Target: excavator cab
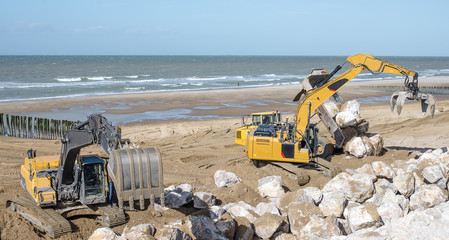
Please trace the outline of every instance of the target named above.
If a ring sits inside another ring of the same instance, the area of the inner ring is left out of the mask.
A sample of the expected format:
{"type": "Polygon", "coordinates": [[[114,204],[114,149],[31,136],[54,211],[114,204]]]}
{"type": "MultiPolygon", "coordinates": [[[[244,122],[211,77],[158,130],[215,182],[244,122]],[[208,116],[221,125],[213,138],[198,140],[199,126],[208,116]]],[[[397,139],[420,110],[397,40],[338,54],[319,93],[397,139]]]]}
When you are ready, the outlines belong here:
{"type": "Polygon", "coordinates": [[[97,155],[90,155],[86,156],[80,156],[81,168],[81,175],[80,198],[80,202],[85,205],[91,204],[102,203],[106,203],[106,194],[107,180],[105,174],[105,164],[104,160],[97,155]]]}

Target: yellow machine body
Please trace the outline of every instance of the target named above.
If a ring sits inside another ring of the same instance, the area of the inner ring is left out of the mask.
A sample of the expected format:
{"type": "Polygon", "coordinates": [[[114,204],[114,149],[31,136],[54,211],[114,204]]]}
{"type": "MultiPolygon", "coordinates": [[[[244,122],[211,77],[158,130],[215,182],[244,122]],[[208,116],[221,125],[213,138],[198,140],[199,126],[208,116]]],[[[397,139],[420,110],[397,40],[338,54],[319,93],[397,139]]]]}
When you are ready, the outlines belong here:
{"type": "MultiPolygon", "coordinates": [[[[358,54],[353,56],[348,57],[345,63],[350,63],[351,65],[344,73],[332,79],[329,79],[343,66],[338,66],[331,75],[326,78],[324,77],[318,81],[314,82],[312,87],[309,89],[302,88],[293,101],[299,101],[295,114],[294,121],[291,126],[292,131],[290,135],[287,139],[282,134],[280,128],[265,126],[253,127],[254,131],[248,131],[246,145],[246,153],[249,159],[255,160],[278,161],[297,163],[307,163],[315,156],[319,157],[321,148],[325,145],[320,142],[315,134],[311,135],[309,131],[314,130],[315,133],[315,125],[310,123],[311,116],[320,105],[337,92],[346,84],[355,77],[363,70],[367,70],[371,72],[379,72],[402,75],[408,79],[408,76],[412,76],[417,80],[417,73],[394,64],[375,58],[371,55],[362,54],[358,54]]],[[[313,80],[314,76],[311,73],[304,81],[308,82],[313,80]]]]}
{"type": "MultiPolygon", "coordinates": [[[[252,113],[248,116],[251,118],[251,124],[242,126],[236,130],[235,139],[235,144],[245,146],[247,141],[247,136],[250,131],[255,129],[256,128],[261,124],[272,124],[279,123],[281,120],[281,114],[277,111],[274,111],[270,112],[264,112],[252,113]]],[[[243,115],[242,120],[244,123],[244,116],[243,115]]]]}
{"type": "Polygon", "coordinates": [[[54,156],[42,156],[30,158],[25,158],[24,164],[21,167],[20,175],[21,179],[21,183],[23,187],[30,196],[38,206],[55,206],[57,201],[56,197],[56,193],[52,186],[52,178],[50,174],[53,172],[57,172],[59,159],[59,155],[54,156]]]}

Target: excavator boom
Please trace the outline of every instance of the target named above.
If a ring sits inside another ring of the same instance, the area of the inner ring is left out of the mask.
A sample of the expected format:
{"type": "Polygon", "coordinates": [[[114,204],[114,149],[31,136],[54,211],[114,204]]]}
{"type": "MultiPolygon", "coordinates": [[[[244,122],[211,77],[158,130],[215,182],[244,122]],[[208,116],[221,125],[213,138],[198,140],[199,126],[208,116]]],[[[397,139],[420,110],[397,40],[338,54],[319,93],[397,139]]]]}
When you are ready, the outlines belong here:
{"type": "Polygon", "coordinates": [[[327,77],[320,82],[314,84],[310,90],[304,89],[296,96],[295,100],[300,100],[296,112],[296,126],[297,132],[296,139],[301,139],[304,134],[302,131],[307,128],[310,116],[319,106],[331,96],[338,91],[347,83],[359,74],[363,70],[367,70],[374,74],[379,73],[386,73],[402,75],[405,77],[405,90],[395,92],[392,96],[390,101],[392,112],[397,105],[397,111],[400,115],[404,103],[406,99],[420,101],[424,116],[430,104],[430,114],[432,118],[434,114],[436,101],[433,96],[419,91],[418,82],[418,73],[394,64],[375,58],[371,55],[359,54],[353,56],[348,57],[346,61],[352,64],[344,73],[330,80],[331,77],[343,67],[339,66],[327,77]],[[413,79],[409,80],[411,76],[413,79]]]}

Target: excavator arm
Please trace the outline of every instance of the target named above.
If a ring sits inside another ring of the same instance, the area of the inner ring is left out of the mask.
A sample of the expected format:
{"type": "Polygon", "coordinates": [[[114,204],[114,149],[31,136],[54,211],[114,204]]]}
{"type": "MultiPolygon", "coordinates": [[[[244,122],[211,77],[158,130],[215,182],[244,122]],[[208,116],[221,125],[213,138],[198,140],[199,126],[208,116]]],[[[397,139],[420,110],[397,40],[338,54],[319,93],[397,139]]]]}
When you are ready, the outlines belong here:
{"type": "Polygon", "coordinates": [[[330,80],[331,77],[343,67],[339,65],[333,72],[320,82],[314,84],[313,88],[308,91],[304,89],[296,96],[295,100],[300,100],[296,112],[296,118],[295,122],[296,128],[295,140],[300,140],[304,136],[304,132],[309,124],[309,120],[311,115],[321,104],[338,91],[347,83],[359,74],[362,70],[366,70],[372,73],[385,73],[396,74],[405,76],[405,91],[398,91],[393,94],[390,101],[392,112],[397,104],[397,113],[400,114],[405,99],[421,101],[423,114],[427,113],[427,107],[431,104],[430,113],[432,118],[435,110],[435,98],[431,95],[420,92],[418,86],[418,74],[411,70],[406,69],[400,66],[375,58],[371,55],[362,54],[358,54],[353,56],[348,57],[346,61],[352,64],[344,73],[330,80]],[[412,76],[412,80],[408,79],[412,76]]]}

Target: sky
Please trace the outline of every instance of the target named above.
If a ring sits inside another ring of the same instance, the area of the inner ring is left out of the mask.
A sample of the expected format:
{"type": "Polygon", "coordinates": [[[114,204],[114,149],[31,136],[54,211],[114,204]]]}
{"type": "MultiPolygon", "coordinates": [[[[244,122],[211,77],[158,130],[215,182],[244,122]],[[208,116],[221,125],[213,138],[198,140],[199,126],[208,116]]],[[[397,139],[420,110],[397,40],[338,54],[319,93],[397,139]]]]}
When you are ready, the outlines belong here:
{"type": "Polygon", "coordinates": [[[445,0],[399,0],[395,1],[333,0],[269,0],[140,0],[63,0],[43,0],[39,1],[3,0],[0,3],[0,55],[313,55],[346,56],[362,53],[384,56],[449,56],[449,1],[445,0]]]}

